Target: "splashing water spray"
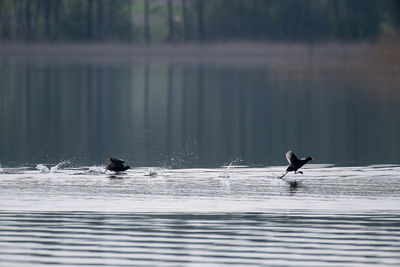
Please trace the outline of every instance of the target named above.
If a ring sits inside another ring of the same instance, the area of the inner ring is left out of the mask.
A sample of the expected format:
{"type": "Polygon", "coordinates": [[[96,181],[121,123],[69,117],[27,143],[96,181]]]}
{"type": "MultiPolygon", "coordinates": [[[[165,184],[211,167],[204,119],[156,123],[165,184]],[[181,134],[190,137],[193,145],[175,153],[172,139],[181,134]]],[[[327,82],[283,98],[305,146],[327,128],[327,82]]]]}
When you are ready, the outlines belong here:
{"type": "Polygon", "coordinates": [[[231,169],[234,164],[241,162],[241,160],[239,159],[235,159],[231,161],[226,168],[222,170],[219,176],[220,177],[226,178],[230,178],[230,174],[229,170],[231,169]]]}

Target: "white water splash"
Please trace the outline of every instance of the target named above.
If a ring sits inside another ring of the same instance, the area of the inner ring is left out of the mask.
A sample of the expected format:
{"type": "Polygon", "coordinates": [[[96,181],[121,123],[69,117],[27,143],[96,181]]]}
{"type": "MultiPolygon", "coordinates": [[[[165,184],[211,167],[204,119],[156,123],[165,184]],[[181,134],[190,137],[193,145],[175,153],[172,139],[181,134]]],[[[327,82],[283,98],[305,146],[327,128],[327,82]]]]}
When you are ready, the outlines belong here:
{"type": "Polygon", "coordinates": [[[232,160],[234,161],[231,161],[227,167],[221,171],[218,177],[225,178],[230,178],[230,173],[229,171],[233,164],[234,162],[235,164],[236,160],[232,160]]]}
{"type": "Polygon", "coordinates": [[[86,174],[91,175],[95,175],[104,174],[105,172],[105,167],[103,166],[93,166],[89,167],[89,169],[86,174]]]}
{"type": "Polygon", "coordinates": [[[158,176],[158,174],[156,170],[151,168],[149,168],[146,174],[145,175],[145,176],[154,177],[158,176]]]}
{"type": "Polygon", "coordinates": [[[70,163],[70,162],[68,159],[67,161],[63,161],[54,166],[50,168],[50,172],[55,172],[61,169],[70,163]]]}
{"type": "Polygon", "coordinates": [[[43,164],[37,164],[36,167],[36,169],[40,171],[42,173],[49,173],[50,171],[50,169],[46,166],[43,164]]]}
{"type": "Polygon", "coordinates": [[[3,168],[2,167],[1,162],[0,165],[0,174],[4,174],[5,172],[3,168]]]}

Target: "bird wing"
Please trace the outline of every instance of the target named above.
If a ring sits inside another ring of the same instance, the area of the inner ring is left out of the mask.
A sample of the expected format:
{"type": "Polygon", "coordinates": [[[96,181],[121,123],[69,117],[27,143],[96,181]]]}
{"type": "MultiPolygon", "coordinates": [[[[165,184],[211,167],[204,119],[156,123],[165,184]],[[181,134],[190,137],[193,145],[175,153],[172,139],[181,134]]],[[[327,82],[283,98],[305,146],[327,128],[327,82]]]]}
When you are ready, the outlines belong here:
{"type": "Polygon", "coordinates": [[[123,164],[124,162],[125,161],[114,158],[111,158],[110,156],[110,161],[115,164],[123,164]]]}
{"type": "Polygon", "coordinates": [[[299,160],[295,154],[290,150],[286,153],[286,159],[288,160],[289,164],[293,164],[299,162],[299,160]]]}

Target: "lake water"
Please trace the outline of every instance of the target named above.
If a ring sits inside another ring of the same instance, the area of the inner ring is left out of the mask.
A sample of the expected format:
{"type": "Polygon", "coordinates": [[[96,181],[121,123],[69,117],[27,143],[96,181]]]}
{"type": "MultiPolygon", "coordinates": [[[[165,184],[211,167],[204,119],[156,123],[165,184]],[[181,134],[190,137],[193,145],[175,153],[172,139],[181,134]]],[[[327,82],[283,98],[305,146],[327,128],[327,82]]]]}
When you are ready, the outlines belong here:
{"type": "Polygon", "coordinates": [[[16,168],[5,168],[0,176],[0,265],[7,266],[57,264],[78,266],[87,265],[131,266],[136,265],[215,265],[332,266],[342,265],[351,266],[369,265],[396,266],[400,265],[400,166],[339,167],[311,165],[304,169],[304,174],[288,175],[288,180],[296,180],[301,183],[295,189],[277,177],[285,167],[252,168],[232,167],[193,169],[134,168],[123,174],[102,174],[102,167],[54,168],[49,172],[40,165],[38,169],[16,168]],[[150,173],[158,173],[152,177],[146,175],[150,173]]]}
{"type": "Polygon", "coordinates": [[[28,266],[53,264],[69,266],[93,265],[130,266],[144,265],[203,266],[227,265],[304,266],[400,266],[400,260],[400,114],[398,78],[397,72],[371,75],[365,67],[355,71],[348,71],[346,60],[340,57],[333,67],[327,67],[282,60],[273,56],[260,58],[242,56],[238,59],[198,56],[188,58],[116,56],[93,54],[89,57],[73,54],[68,56],[0,54],[0,266],[28,266]],[[288,174],[285,181],[277,178],[286,170],[285,152],[291,148],[301,157],[311,155],[314,161],[304,167],[304,174],[288,174]],[[122,174],[104,173],[108,155],[123,159],[134,168],[122,174]]]}
{"type": "Polygon", "coordinates": [[[56,164],[67,159],[77,166],[106,164],[107,156],[123,158],[133,166],[164,166],[176,168],[199,167],[218,167],[239,158],[242,164],[254,166],[285,165],[284,153],[290,148],[302,156],[312,155],[316,163],[352,166],[371,164],[398,164],[400,160],[400,109],[399,76],[393,69],[382,74],[377,66],[375,72],[368,69],[368,64],[364,62],[349,69],[347,61],[352,62],[352,54],[346,57],[326,56],[316,61],[296,54],[291,57],[262,54],[247,58],[240,54],[235,56],[169,57],[158,56],[148,57],[107,54],[100,56],[100,52],[90,56],[68,53],[64,56],[41,54],[0,55],[0,128],[0,163],[9,167],[32,166],[41,163],[56,164]]]}

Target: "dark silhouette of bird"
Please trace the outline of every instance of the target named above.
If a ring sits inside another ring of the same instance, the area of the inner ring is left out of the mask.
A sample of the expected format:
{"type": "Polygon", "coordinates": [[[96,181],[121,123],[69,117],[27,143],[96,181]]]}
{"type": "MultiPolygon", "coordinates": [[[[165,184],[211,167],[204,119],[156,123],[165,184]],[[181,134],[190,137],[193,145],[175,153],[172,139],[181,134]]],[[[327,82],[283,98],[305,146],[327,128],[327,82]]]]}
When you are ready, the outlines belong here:
{"type": "Polygon", "coordinates": [[[286,153],[286,158],[288,161],[290,165],[287,167],[285,175],[284,173],[280,178],[282,178],[289,172],[293,171],[296,173],[294,174],[299,173],[303,174],[303,172],[297,170],[299,169],[309,161],[312,160],[312,156],[311,158],[310,156],[306,158],[298,159],[296,155],[290,150],[286,153]]]}
{"type": "Polygon", "coordinates": [[[106,168],[106,172],[108,170],[116,172],[120,172],[125,171],[128,169],[130,169],[130,166],[124,166],[124,162],[125,161],[114,158],[109,157],[110,162],[107,166],[106,168]]]}

